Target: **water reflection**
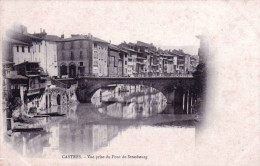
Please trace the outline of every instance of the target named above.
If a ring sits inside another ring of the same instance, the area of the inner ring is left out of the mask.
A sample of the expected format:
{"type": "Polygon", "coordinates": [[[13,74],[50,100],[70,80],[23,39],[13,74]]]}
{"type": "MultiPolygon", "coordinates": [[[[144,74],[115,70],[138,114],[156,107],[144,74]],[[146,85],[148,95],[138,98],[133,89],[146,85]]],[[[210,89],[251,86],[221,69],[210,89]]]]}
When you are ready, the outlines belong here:
{"type": "MultiPolygon", "coordinates": [[[[18,152],[25,156],[36,157],[60,157],[61,154],[90,154],[98,152],[103,147],[107,147],[114,138],[120,138],[118,135],[126,130],[130,129],[140,130],[140,135],[143,129],[138,126],[148,125],[156,128],[159,126],[185,126],[195,119],[195,114],[187,114],[187,111],[183,111],[183,106],[166,105],[166,99],[163,94],[154,89],[140,86],[131,86],[125,87],[121,85],[118,86],[102,89],[96,92],[92,99],[93,104],[75,104],[53,107],[47,110],[43,110],[43,112],[57,112],[66,114],[65,116],[55,117],[49,117],[37,118],[37,123],[33,124],[33,125],[45,127],[43,131],[26,132],[16,132],[14,133],[6,139],[18,152]]],[[[190,126],[194,127],[193,122],[190,126]]],[[[171,128],[168,132],[172,132],[171,128]]]]}
{"type": "Polygon", "coordinates": [[[97,106],[99,106],[98,112],[117,118],[130,119],[138,119],[154,115],[159,113],[163,111],[166,107],[167,101],[164,95],[160,92],[152,88],[139,85],[133,87],[129,85],[129,89],[123,93],[119,90],[128,88],[121,87],[124,85],[118,86],[111,90],[109,89],[102,89],[95,93],[94,97],[92,98],[92,102],[97,106]],[[103,106],[102,103],[107,103],[103,106]]]}

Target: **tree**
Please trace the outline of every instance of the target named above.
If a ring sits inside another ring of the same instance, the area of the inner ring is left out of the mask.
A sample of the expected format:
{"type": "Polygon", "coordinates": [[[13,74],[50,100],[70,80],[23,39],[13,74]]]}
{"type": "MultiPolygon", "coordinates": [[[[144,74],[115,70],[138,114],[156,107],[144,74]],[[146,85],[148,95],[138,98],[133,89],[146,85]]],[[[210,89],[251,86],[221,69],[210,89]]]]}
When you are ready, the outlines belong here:
{"type": "Polygon", "coordinates": [[[196,94],[198,94],[199,97],[203,97],[206,86],[206,67],[204,63],[200,63],[196,68],[196,70],[193,74],[193,75],[195,82],[194,88],[193,88],[196,94]]]}

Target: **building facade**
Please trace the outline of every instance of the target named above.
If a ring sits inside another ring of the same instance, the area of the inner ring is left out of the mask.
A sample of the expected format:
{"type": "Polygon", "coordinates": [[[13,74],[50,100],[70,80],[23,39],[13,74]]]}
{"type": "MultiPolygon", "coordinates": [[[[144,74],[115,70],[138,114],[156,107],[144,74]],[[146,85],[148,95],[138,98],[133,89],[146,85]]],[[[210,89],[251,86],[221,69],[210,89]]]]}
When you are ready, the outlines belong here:
{"type": "Polygon", "coordinates": [[[58,76],[62,78],[64,78],[68,77],[73,78],[77,76],[87,75],[91,75],[92,66],[91,62],[92,58],[92,45],[90,41],[88,40],[83,36],[72,36],[71,38],[63,39],[62,39],[58,42],[57,43],[57,54],[58,76]]]}
{"type": "Polygon", "coordinates": [[[124,56],[122,52],[119,48],[115,46],[110,44],[109,46],[108,57],[108,76],[111,77],[120,77],[124,76],[124,56]]]}
{"type": "Polygon", "coordinates": [[[93,56],[92,61],[93,59],[92,64],[93,67],[91,73],[96,76],[102,77],[103,76],[108,76],[108,66],[107,68],[108,60],[108,43],[104,41],[94,37],[91,34],[90,36],[90,40],[92,44],[92,53],[93,56]]]}

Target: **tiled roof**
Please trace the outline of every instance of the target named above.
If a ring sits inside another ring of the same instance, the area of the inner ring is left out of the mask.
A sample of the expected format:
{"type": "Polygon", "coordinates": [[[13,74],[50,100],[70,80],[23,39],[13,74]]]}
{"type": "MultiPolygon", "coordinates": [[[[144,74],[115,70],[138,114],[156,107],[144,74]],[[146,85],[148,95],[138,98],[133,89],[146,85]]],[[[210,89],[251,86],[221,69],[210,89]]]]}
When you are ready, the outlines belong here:
{"type": "Polygon", "coordinates": [[[100,39],[96,37],[91,37],[93,38],[89,40],[92,40],[96,42],[105,43],[109,44],[108,43],[108,42],[104,40],[100,39]]]}
{"type": "Polygon", "coordinates": [[[22,45],[31,46],[32,44],[27,43],[17,40],[9,38],[5,38],[4,41],[10,42],[10,43],[22,45]]]}
{"type": "Polygon", "coordinates": [[[45,40],[50,41],[59,41],[62,39],[58,36],[54,35],[46,35],[44,38],[45,40]]]}
{"type": "Polygon", "coordinates": [[[68,38],[63,39],[62,37],[60,41],[71,41],[80,40],[84,40],[85,39],[86,40],[88,38],[83,35],[77,35],[79,36],[75,36],[68,38]]]}
{"type": "Polygon", "coordinates": [[[149,44],[141,41],[137,41],[137,45],[148,47],[154,47],[153,44],[149,44]]]}
{"type": "Polygon", "coordinates": [[[95,42],[105,43],[108,44],[108,42],[103,40],[96,37],[91,36],[93,37],[91,37],[87,35],[74,35],[76,36],[71,36],[73,37],[62,39],[61,37],[59,41],[68,41],[83,40],[91,40],[95,42]]]}
{"type": "Polygon", "coordinates": [[[32,62],[27,61],[14,65],[17,66],[18,66],[26,64],[39,64],[39,62],[32,62]]]}
{"type": "Polygon", "coordinates": [[[42,40],[42,38],[41,38],[29,33],[24,33],[26,34],[22,34],[29,37],[32,39],[38,40],[42,40]]]}
{"type": "Polygon", "coordinates": [[[129,51],[136,52],[138,52],[134,50],[129,48],[123,47],[123,49],[129,51]]]}
{"type": "Polygon", "coordinates": [[[16,75],[18,74],[12,75],[11,74],[6,77],[9,79],[13,79],[11,80],[19,79],[17,80],[24,79],[24,80],[29,79],[27,77],[20,75],[16,75]]]}
{"type": "Polygon", "coordinates": [[[110,44],[109,45],[109,49],[111,49],[115,50],[120,51],[120,50],[116,45],[110,44]]]}

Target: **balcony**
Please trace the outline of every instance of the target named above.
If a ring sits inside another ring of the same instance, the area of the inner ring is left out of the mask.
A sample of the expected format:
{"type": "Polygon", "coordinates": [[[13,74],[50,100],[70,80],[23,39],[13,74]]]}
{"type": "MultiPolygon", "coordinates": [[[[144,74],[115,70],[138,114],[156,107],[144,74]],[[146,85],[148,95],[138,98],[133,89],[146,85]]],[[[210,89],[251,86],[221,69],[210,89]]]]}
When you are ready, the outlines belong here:
{"type": "Polygon", "coordinates": [[[26,70],[26,75],[39,75],[40,74],[40,70],[36,69],[33,70],[27,71],[26,70]]]}
{"type": "Polygon", "coordinates": [[[36,84],[32,84],[29,88],[27,94],[28,96],[36,94],[39,94],[41,89],[44,89],[46,87],[46,83],[38,83],[36,84]]]}

